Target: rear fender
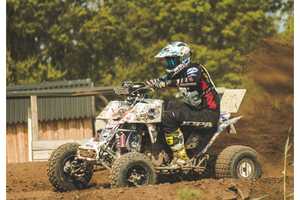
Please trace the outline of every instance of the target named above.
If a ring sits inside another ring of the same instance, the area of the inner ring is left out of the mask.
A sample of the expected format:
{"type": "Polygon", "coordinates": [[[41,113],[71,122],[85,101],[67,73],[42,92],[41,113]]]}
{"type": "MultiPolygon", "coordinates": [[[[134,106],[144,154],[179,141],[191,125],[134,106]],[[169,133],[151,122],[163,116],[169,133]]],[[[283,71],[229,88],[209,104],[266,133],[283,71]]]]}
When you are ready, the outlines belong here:
{"type": "Polygon", "coordinates": [[[241,116],[240,116],[230,119],[224,121],[219,124],[217,132],[216,132],[202,151],[195,157],[199,157],[199,155],[203,155],[214,142],[216,139],[221,133],[221,132],[227,128],[229,128],[229,130],[227,129],[229,133],[236,134],[236,131],[233,124],[234,124],[243,117],[241,116]]]}

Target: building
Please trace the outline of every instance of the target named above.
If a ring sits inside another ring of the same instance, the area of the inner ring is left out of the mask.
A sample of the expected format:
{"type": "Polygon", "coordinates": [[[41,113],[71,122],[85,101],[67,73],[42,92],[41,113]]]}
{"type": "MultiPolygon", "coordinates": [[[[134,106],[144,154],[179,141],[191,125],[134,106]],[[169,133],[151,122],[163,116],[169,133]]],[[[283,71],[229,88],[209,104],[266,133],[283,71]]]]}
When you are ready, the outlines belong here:
{"type": "Polygon", "coordinates": [[[93,83],[88,79],[86,80],[63,81],[53,82],[46,82],[39,84],[15,86],[8,86],[6,103],[7,107],[6,116],[6,159],[8,163],[34,161],[47,159],[52,151],[54,149],[61,144],[71,141],[75,141],[80,142],[93,136],[93,121],[95,114],[94,96],[76,95],[76,91],[82,91],[93,87],[93,83]]]}

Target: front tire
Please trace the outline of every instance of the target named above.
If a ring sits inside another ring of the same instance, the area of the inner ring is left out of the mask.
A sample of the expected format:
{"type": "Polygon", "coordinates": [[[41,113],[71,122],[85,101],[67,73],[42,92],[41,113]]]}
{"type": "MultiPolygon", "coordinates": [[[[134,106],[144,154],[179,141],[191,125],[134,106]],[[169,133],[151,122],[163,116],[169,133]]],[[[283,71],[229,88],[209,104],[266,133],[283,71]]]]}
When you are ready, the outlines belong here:
{"type": "Polygon", "coordinates": [[[52,153],[49,159],[47,173],[49,181],[56,190],[61,192],[65,191],[69,191],[75,189],[81,189],[87,187],[88,184],[93,174],[93,165],[84,162],[88,161],[77,161],[74,159],[76,155],[79,144],[75,143],[67,143],[60,146],[55,150],[52,153]],[[79,166],[81,171],[84,171],[79,173],[73,174],[69,173],[70,169],[70,166],[74,166],[74,161],[79,166]],[[82,166],[86,166],[83,169],[82,166]]]}
{"type": "Polygon", "coordinates": [[[246,146],[238,145],[233,145],[224,149],[219,155],[216,161],[215,169],[216,177],[217,178],[230,178],[247,179],[251,179],[260,178],[262,173],[261,167],[257,159],[257,154],[255,150],[250,147],[246,146]]]}
{"type": "Polygon", "coordinates": [[[123,155],[118,159],[115,161],[112,167],[111,174],[111,183],[112,187],[121,187],[140,186],[144,185],[155,184],[156,182],[156,175],[154,167],[150,160],[143,154],[135,152],[131,152],[123,155]]]}

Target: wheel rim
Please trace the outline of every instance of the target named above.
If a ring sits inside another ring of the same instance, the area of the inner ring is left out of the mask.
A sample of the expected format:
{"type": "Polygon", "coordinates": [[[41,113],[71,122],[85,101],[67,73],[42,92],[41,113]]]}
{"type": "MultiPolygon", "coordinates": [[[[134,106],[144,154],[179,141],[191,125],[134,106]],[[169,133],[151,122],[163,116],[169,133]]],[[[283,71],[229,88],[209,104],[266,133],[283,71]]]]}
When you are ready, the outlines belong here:
{"type": "Polygon", "coordinates": [[[148,170],[144,167],[139,165],[134,165],[136,166],[133,166],[128,169],[127,178],[128,182],[130,186],[139,186],[147,184],[149,179],[149,174],[148,170]]]}
{"type": "Polygon", "coordinates": [[[63,168],[63,172],[68,180],[68,181],[72,182],[75,181],[73,180],[82,181],[82,177],[86,174],[84,173],[86,169],[80,165],[82,165],[82,163],[75,161],[75,157],[76,156],[72,155],[67,157],[64,160],[63,168]],[[77,163],[74,163],[75,162],[77,163]]]}
{"type": "Polygon", "coordinates": [[[253,160],[247,158],[243,158],[245,159],[240,160],[237,166],[237,174],[238,178],[242,178],[246,179],[253,178],[255,173],[255,165],[253,161],[253,160]]]}

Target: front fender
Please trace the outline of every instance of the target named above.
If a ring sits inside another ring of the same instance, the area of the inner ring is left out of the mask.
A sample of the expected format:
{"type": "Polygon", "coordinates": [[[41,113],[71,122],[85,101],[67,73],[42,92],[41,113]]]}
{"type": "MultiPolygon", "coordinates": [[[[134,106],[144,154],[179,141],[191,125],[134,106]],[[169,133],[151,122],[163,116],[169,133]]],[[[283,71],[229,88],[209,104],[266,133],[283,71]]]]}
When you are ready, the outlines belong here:
{"type": "Polygon", "coordinates": [[[111,101],[102,111],[96,118],[96,119],[109,120],[115,120],[121,118],[124,114],[130,107],[125,101],[111,101]]]}
{"type": "Polygon", "coordinates": [[[137,103],[134,107],[127,112],[122,119],[122,123],[139,123],[148,124],[159,123],[161,122],[162,114],[163,101],[162,100],[148,99],[144,101],[146,102],[141,102],[137,103]]]}

